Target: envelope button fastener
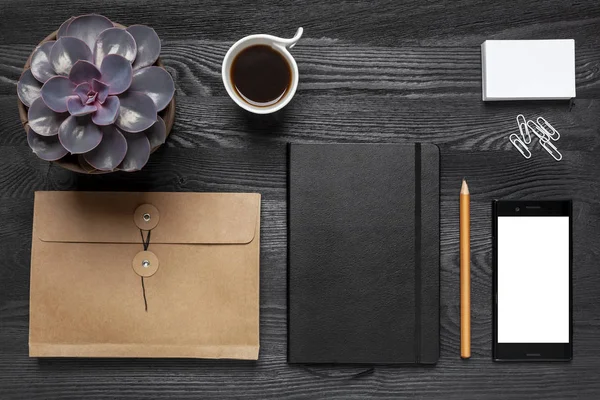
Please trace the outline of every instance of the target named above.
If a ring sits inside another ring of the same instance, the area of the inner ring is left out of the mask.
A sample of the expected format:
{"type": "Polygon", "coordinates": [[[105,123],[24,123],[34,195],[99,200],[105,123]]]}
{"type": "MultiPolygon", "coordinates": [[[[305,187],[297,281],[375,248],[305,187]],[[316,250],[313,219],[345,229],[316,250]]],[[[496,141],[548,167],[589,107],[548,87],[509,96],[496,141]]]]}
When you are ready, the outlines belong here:
{"type": "Polygon", "coordinates": [[[154,229],[158,225],[160,217],[159,212],[157,208],[150,204],[142,204],[135,210],[134,215],[134,222],[138,228],[146,231],[154,229]]]}
{"type": "Polygon", "coordinates": [[[157,272],[159,265],[159,261],[157,256],[153,252],[149,251],[142,251],[137,253],[132,262],[132,266],[134,271],[140,276],[145,277],[149,277],[153,275],[157,272]]]}

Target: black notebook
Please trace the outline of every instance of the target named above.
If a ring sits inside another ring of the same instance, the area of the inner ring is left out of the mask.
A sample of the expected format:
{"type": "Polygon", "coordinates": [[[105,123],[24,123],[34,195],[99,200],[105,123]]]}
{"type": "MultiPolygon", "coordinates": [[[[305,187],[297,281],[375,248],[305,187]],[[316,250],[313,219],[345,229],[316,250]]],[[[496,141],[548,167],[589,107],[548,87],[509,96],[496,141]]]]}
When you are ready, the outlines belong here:
{"type": "Polygon", "coordinates": [[[288,346],[288,361],[292,363],[345,363],[390,364],[403,363],[434,364],[439,359],[439,150],[434,144],[300,144],[289,146],[289,187],[288,346]]]}

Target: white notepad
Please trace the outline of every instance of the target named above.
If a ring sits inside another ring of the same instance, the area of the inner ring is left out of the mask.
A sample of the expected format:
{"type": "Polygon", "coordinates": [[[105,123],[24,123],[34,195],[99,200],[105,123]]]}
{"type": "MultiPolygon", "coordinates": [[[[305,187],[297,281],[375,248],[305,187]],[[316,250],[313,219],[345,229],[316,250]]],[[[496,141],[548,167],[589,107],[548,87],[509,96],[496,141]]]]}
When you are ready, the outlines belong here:
{"type": "Polygon", "coordinates": [[[571,39],[563,40],[488,40],[482,44],[482,85],[484,101],[570,99],[576,97],[575,64],[575,41],[571,39]]]}

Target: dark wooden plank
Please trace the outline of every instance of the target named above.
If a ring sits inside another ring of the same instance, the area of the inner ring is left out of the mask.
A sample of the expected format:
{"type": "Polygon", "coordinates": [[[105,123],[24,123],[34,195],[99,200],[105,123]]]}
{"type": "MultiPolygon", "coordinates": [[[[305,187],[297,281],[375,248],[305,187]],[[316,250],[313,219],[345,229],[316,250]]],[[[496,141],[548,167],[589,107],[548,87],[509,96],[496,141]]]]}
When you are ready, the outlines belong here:
{"type": "Polygon", "coordinates": [[[114,0],[56,0],[49,4],[37,1],[4,2],[2,6],[3,20],[20,29],[12,31],[5,27],[0,38],[11,37],[11,42],[28,43],[43,39],[43,33],[57,29],[60,24],[72,15],[97,12],[123,24],[144,23],[154,26],[165,39],[187,37],[218,39],[233,41],[251,32],[267,32],[279,35],[291,34],[299,26],[304,26],[312,37],[335,40],[355,38],[362,42],[374,45],[396,45],[400,42],[470,43],[491,38],[555,37],[562,30],[571,37],[597,24],[600,12],[597,4],[590,0],[571,2],[559,0],[516,1],[509,6],[501,3],[493,4],[480,0],[403,1],[377,0],[372,1],[310,0],[283,3],[276,0],[249,2],[237,0],[174,0],[167,2],[132,0],[125,2],[114,0]]]}
{"type": "Polygon", "coordinates": [[[523,399],[597,398],[600,393],[600,273],[598,266],[600,223],[600,36],[600,8],[596,1],[517,1],[509,5],[478,0],[442,1],[351,1],[245,2],[237,0],[173,1],[57,0],[50,5],[40,1],[2,2],[0,10],[0,173],[0,399],[100,398],[366,398],[523,399]],[[27,358],[29,273],[33,195],[34,190],[255,191],[263,193],[261,264],[261,354],[258,362],[191,360],[39,360],[27,358]],[[303,367],[286,365],[286,146],[288,142],[408,142],[433,141],[441,148],[441,360],[434,368],[376,367],[374,373],[353,379],[360,367],[303,367]],[[124,24],[144,22],[155,27],[163,39],[163,60],[177,83],[177,117],[172,136],[141,173],[94,176],[76,175],[33,157],[17,118],[15,89],[22,66],[35,44],[73,13],[100,12],[124,24]],[[492,364],[491,359],[491,203],[492,198],[574,198],[574,310],[575,360],[569,364],[492,364]],[[528,102],[484,104],[480,101],[480,43],[490,39],[576,38],[578,98],[573,102],[528,102]],[[257,118],[240,111],[223,91],[219,65],[228,47],[241,36],[259,31],[288,37],[298,25],[305,28],[305,37],[293,51],[302,75],[297,97],[281,114],[257,118]],[[459,360],[458,237],[458,188],[465,175],[472,189],[473,359],[459,360]],[[532,159],[525,162],[506,140],[515,130],[515,116],[545,115],[564,134],[559,144],[565,158],[558,164],[536,145],[532,159]]]}
{"type": "MultiPolygon", "coordinates": [[[[465,46],[456,44],[444,45],[428,45],[369,46],[359,42],[339,42],[326,39],[313,39],[309,31],[292,51],[299,67],[300,79],[298,94],[328,94],[342,96],[357,94],[361,96],[372,92],[393,95],[398,98],[409,99],[439,97],[460,97],[463,101],[468,99],[475,100],[481,98],[480,41],[465,46]]],[[[162,60],[176,81],[179,96],[206,96],[226,95],[221,76],[221,63],[232,41],[217,41],[188,39],[181,40],[167,40],[163,41],[162,60]]],[[[577,41],[576,68],[578,98],[592,98],[600,95],[600,55],[595,47],[577,41]]],[[[33,42],[28,45],[0,43],[0,51],[3,55],[3,62],[0,66],[0,94],[15,94],[16,84],[26,60],[37,44],[33,42]]]]}
{"type": "MultiPolygon", "coordinates": [[[[485,104],[477,100],[461,101],[445,98],[403,100],[394,101],[387,95],[372,94],[344,96],[298,94],[281,114],[266,116],[253,116],[238,108],[229,97],[219,96],[206,97],[178,96],[174,131],[167,144],[168,148],[220,148],[231,149],[258,148],[276,145],[283,146],[290,140],[301,142],[324,141],[383,142],[419,141],[436,143],[445,150],[463,150],[480,151],[512,148],[507,138],[512,133],[518,132],[516,117],[521,112],[531,119],[543,114],[562,134],[561,150],[595,151],[599,148],[598,129],[600,122],[600,103],[594,99],[576,99],[572,106],[567,102],[515,102],[499,104],[485,104]]],[[[12,145],[27,146],[24,132],[20,127],[14,96],[0,96],[0,106],[7,110],[0,115],[0,145],[12,145]]]]}

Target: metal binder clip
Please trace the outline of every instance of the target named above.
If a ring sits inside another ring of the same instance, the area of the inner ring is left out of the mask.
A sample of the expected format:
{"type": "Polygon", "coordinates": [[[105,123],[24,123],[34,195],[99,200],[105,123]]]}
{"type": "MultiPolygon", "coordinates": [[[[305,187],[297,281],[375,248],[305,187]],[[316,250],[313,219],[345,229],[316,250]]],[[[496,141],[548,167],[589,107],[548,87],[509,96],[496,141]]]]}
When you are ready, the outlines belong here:
{"type": "MultiPolygon", "coordinates": [[[[511,142],[516,149],[522,154],[524,158],[528,159],[531,158],[531,152],[521,138],[515,133],[514,133],[509,136],[510,143],[511,142]]],[[[531,137],[530,140],[531,142],[531,137]]]]}
{"type": "Polygon", "coordinates": [[[537,120],[537,124],[545,131],[547,135],[551,140],[556,141],[561,138],[560,137],[560,133],[548,122],[542,117],[538,117],[537,120]]]}
{"type": "Polygon", "coordinates": [[[526,119],[523,114],[519,114],[516,119],[517,119],[517,122],[522,139],[523,144],[530,144],[531,142],[531,137],[526,121],[526,119]]]}

